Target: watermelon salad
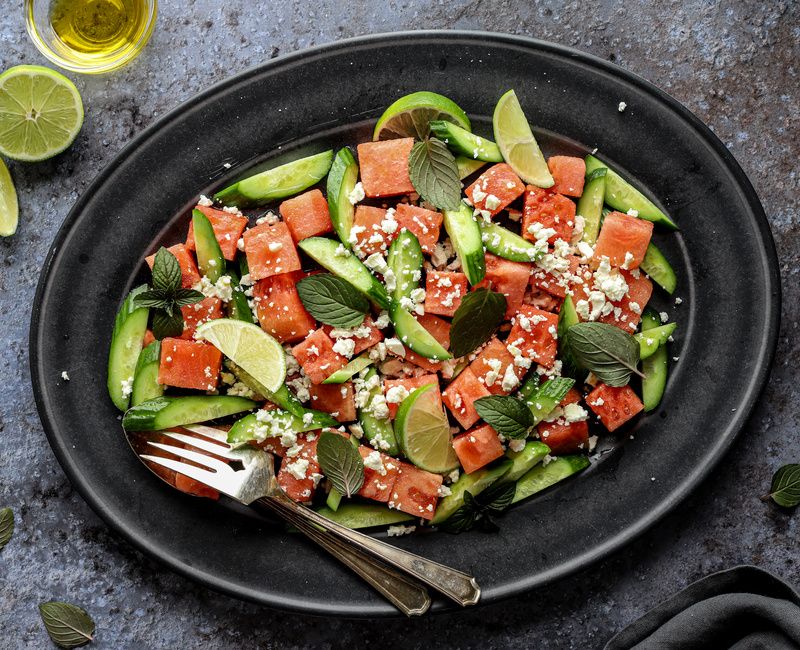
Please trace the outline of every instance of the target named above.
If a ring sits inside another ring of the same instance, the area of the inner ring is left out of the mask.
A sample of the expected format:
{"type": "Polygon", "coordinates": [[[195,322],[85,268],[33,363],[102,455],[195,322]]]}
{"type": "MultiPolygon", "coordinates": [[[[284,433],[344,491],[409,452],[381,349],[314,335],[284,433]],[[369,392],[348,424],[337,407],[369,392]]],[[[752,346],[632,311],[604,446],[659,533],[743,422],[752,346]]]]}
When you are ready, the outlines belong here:
{"type": "MultiPolygon", "coordinates": [[[[186,224],[185,238],[146,257],[149,281],[130,292],[116,318],[109,359],[108,389],[128,431],[158,432],[207,421],[227,430],[230,444],[257,446],[275,455],[277,483],[289,497],[351,527],[388,526],[394,535],[428,524],[456,533],[477,525],[492,528],[491,515],[588,467],[598,440],[659,406],[666,385],[669,343],[677,325],[647,306],[654,292],[675,293],[677,276],[652,240],[655,232],[677,229],[667,214],[594,153],[583,156],[542,155],[513,90],[498,101],[493,120],[494,141],[474,133],[468,116],[453,101],[431,92],[414,93],[395,102],[378,121],[372,140],[303,157],[246,177],[208,198],[202,195],[186,224]],[[342,480],[342,466],[357,468],[342,480]]],[[[160,472],[182,491],[217,498],[216,491],[162,468],[160,472]]]]}

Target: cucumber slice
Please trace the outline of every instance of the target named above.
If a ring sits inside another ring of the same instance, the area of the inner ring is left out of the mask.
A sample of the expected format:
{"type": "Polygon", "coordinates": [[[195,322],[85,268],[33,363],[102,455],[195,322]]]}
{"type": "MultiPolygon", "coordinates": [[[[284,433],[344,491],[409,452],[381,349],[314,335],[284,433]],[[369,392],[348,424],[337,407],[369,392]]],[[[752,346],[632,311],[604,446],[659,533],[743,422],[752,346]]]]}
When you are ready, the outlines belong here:
{"type": "Polygon", "coordinates": [[[514,482],[518,480],[540,462],[549,454],[550,448],[545,444],[538,441],[528,441],[523,449],[517,452],[511,451],[506,452],[506,456],[510,459],[512,464],[502,478],[502,482],[514,482]]]}
{"type": "Polygon", "coordinates": [[[478,495],[506,474],[509,469],[513,464],[512,460],[505,459],[493,467],[480,469],[470,474],[462,473],[456,482],[450,486],[451,494],[443,498],[439,503],[431,523],[433,525],[439,524],[445,521],[455,513],[464,503],[464,495],[468,490],[472,496],[478,495]]]}
{"type": "MultiPolygon", "coordinates": [[[[666,386],[668,374],[668,354],[666,344],[662,344],[646,359],[642,363],[642,369],[645,376],[642,380],[642,396],[645,412],[650,412],[656,409],[662,399],[666,386]]],[[[660,320],[655,312],[648,309],[642,317],[642,333],[645,334],[660,327],[660,320]]]]}
{"type": "Polygon", "coordinates": [[[563,377],[559,377],[550,379],[539,387],[535,393],[525,400],[534,416],[534,423],[537,424],[549,415],[564,398],[575,383],[574,379],[563,377]]]}
{"type": "Polygon", "coordinates": [[[314,185],[323,179],[331,167],[333,159],[333,149],[321,153],[299,159],[246,178],[216,193],[215,198],[224,204],[245,207],[257,206],[294,195],[314,185]]]}
{"type": "Polygon", "coordinates": [[[532,243],[509,230],[494,223],[481,223],[480,227],[482,234],[482,241],[487,250],[498,256],[512,261],[529,263],[540,258],[547,250],[538,248],[532,243]]]}
{"type": "Polygon", "coordinates": [[[163,395],[165,386],[158,384],[158,375],[160,363],[160,354],[161,346],[160,341],[154,341],[142,350],[138,359],[134,374],[133,388],[131,394],[131,405],[135,406],[150,399],[163,395]]]}
{"type": "Polygon", "coordinates": [[[438,361],[452,358],[449,352],[443,348],[439,342],[406,310],[396,303],[392,303],[389,313],[397,336],[408,348],[424,357],[438,361]]]}
{"type": "Polygon", "coordinates": [[[594,244],[599,233],[604,201],[607,170],[605,167],[597,167],[587,177],[583,192],[578,201],[576,213],[584,218],[584,227],[582,240],[590,244],[594,244]]]}
{"type": "Polygon", "coordinates": [[[143,346],[143,341],[147,328],[149,309],[135,306],[134,301],[135,296],[147,290],[147,285],[142,285],[133,289],[125,299],[116,316],[109,351],[107,386],[112,401],[117,408],[123,411],[127,409],[130,401],[129,392],[129,387],[134,378],[136,366],[143,346]]]}
{"type": "MultiPolygon", "coordinates": [[[[373,446],[383,452],[391,456],[397,456],[400,452],[399,446],[396,439],[391,421],[387,419],[379,419],[362,408],[358,408],[358,419],[363,429],[365,438],[371,444],[375,441],[383,441],[385,445],[381,445],[376,442],[373,446]]],[[[367,404],[369,404],[375,396],[382,393],[382,387],[380,382],[375,388],[371,389],[367,404]]],[[[376,368],[371,368],[366,374],[363,380],[368,381],[377,374],[376,368]]]]}
{"type": "Polygon", "coordinates": [[[396,285],[391,297],[395,302],[400,303],[403,297],[410,298],[412,292],[419,287],[419,280],[424,261],[422,249],[415,234],[407,230],[403,230],[390,246],[387,258],[387,264],[394,274],[396,281],[396,285]]]}
{"type": "Polygon", "coordinates": [[[641,263],[639,268],[643,271],[654,281],[663,288],[670,294],[674,293],[677,283],[677,277],[673,269],[667,260],[661,252],[654,244],[650,243],[646,251],[645,256],[641,263]]]}
{"type": "Polygon", "coordinates": [[[634,335],[640,346],[640,360],[644,360],[652,356],[660,347],[666,343],[677,327],[677,323],[670,323],[663,325],[652,326],[645,329],[643,321],[643,331],[634,335]]]}
{"type": "Polygon", "coordinates": [[[359,168],[351,151],[346,147],[337,152],[330,170],[327,181],[327,193],[330,218],[337,234],[343,244],[347,247],[351,246],[349,239],[354,217],[355,207],[348,199],[358,180],[359,168]]]}
{"type": "Polygon", "coordinates": [[[474,285],[483,280],[486,270],[481,230],[471,208],[462,202],[458,210],[447,210],[443,211],[445,229],[461,262],[463,270],[470,284],[474,285]]]}
{"type": "Polygon", "coordinates": [[[353,255],[343,257],[335,253],[340,244],[332,239],[320,237],[313,237],[302,240],[297,246],[323,267],[332,273],[348,281],[382,309],[388,309],[390,305],[390,300],[384,285],[370,272],[368,268],[353,255]]]}
{"type": "Polygon", "coordinates": [[[228,396],[202,396],[168,397],[163,396],[149,400],[127,410],[123,417],[122,423],[124,428],[131,431],[147,431],[204,422],[256,408],[257,402],[240,397],[228,396]]]}
{"type": "Polygon", "coordinates": [[[229,271],[228,274],[231,278],[232,296],[226,307],[228,316],[230,318],[250,323],[257,323],[244,292],[239,283],[240,281],[238,275],[233,271],[229,271]]]}
{"type": "Polygon", "coordinates": [[[566,338],[567,332],[573,325],[578,324],[580,320],[575,309],[571,296],[567,295],[561,307],[559,314],[557,333],[559,358],[560,357],[564,365],[563,374],[570,376],[578,376],[583,377],[583,372],[578,367],[573,358],[569,348],[566,344],[566,338]]]}
{"type": "Polygon", "coordinates": [[[225,260],[209,219],[199,210],[193,209],[192,220],[196,252],[199,271],[213,283],[217,282],[225,270],[225,260]]]}
{"type": "Polygon", "coordinates": [[[585,159],[587,176],[599,168],[606,168],[604,200],[606,204],[619,211],[626,212],[632,209],[638,211],[638,217],[665,226],[670,229],[677,230],[678,228],[674,222],[651,202],[647,197],[625,180],[605,163],[591,155],[587,155],[585,159]]]}
{"type": "Polygon", "coordinates": [[[332,487],[326,498],[326,507],[335,512],[337,511],[341,503],[343,496],[339,491],[332,487]]]}
{"type": "Polygon", "coordinates": [[[367,367],[372,363],[368,353],[364,353],[352,360],[343,368],[335,372],[322,382],[324,384],[340,384],[347,381],[367,367]]]}
{"type": "Polygon", "coordinates": [[[460,156],[456,156],[455,158],[460,180],[462,180],[484,167],[486,163],[483,161],[477,160],[470,157],[460,156]]]}
{"type": "Polygon", "coordinates": [[[590,463],[587,456],[581,455],[568,455],[558,457],[545,465],[537,465],[518,480],[514,497],[511,503],[515,503],[547,488],[560,481],[586,468],[590,463]]]}
{"type": "Polygon", "coordinates": [[[532,372],[519,389],[519,396],[527,402],[539,389],[540,383],[539,375],[535,372],[532,372]]]}
{"type": "Polygon", "coordinates": [[[391,525],[411,521],[414,517],[398,510],[394,510],[382,505],[372,504],[348,503],[339,506],[338,510],[334,511],[329,508],[323,507],[316,512],[330,520],[352,529],[357,529],[391,525]]]}
{"type": "MultiPolygon", "coordinates": [[[[228,432],[227,442],[231,444],[245,443],[257,440],[256,434],[259,426],[260,426],[255,414],[249,414],[236,421],[228,432]]],[[[298,433],[320,429],[322,425],[313,421],[306,423],[300,418],[286,411],[274,410],[269,413],[275,420],[275,430],[298,433]]]]}
{"type": "Polygon", "coordinates": [[[469,158],[487,162],[503,162],[503,158],[499,148],[494,141],[479,136],[450,122],[442,120],[430,121],[431,132],[438,138],[444,141],[453,152],[469,158]]]}

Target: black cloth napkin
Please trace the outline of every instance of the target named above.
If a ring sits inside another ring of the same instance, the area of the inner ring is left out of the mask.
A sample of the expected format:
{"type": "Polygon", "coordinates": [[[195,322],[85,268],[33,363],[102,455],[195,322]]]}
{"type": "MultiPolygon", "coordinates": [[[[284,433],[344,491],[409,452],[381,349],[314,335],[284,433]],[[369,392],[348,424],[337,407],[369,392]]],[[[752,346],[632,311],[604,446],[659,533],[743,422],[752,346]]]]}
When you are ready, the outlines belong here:
{"type": "Polygon", "coordinates": [[[649,612],[614,636],[605,646],[605,650],[697,650],[718,649],[741,650],[800,650],[800,596],[791,586],[766,571],[753,566],[741,566],[710,575],[692,584],[649,612]]]}

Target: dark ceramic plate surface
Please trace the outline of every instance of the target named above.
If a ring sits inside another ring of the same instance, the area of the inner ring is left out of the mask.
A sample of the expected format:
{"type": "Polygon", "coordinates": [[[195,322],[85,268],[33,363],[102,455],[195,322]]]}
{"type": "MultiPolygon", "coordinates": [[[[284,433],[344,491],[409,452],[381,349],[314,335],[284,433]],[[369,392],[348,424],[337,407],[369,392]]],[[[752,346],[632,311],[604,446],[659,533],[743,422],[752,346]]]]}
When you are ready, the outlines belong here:
{"type": "Polygon", "coordinates": [[[450,96],[474,118],[476,130],[490,136],[490,117],[497,98],[514,87],[546,153],[585,153],[593,148],[657,200],[682,229],[676,234],[657,232],[656,241],[677,269],[679,308],[660,291],[654,303],[679,321],[668,388],[662,406],[621,435],[604,437],[605,454],[586,472],[508,511],[497,534],[422,534],[396,539],[396,544],[473,573],[483,587],[483,603],[546,584],[601,559],[632,540],[679,504],[724,455],[746,420],[766,380],[777,337],[780,295],[777,261],[768,225],[754,190],[724,145],[692,114],[654,86],[606,62],[564,47],[511,36],[452,32],[419,32],[367,37],[303,51],[233,77],[190,100],[141,134],[104,170],[71,211],[56,238],[42,274],[33,311],[30,345],[34,389],[41,419],[56,456],[76,488],[109,525],[138,548],[178,572],[219,591],[275,607],[329,615],[376,616],[397,614],[388,604],[305,541],[249,511],[182,495],[153,477],[130,452],[105,389],[107,352],[115,311],[141,271],[141,259],[158,244],[183,240],[187,211],[200,193],[209,194],[250,170],[368,137],[371,125],[391,100],[425,88],[450,96]],[[60,381],[61,370],[68,370],[71,382],[60,381]]]}

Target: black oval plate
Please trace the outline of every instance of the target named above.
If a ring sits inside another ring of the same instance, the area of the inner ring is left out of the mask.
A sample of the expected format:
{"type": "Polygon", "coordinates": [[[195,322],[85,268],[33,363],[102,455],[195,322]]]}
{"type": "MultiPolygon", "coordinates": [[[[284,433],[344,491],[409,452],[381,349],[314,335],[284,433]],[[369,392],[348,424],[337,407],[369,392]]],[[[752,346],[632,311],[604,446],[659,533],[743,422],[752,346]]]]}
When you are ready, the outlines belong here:
{"type": "Polygon", "coordinates": [[[43,270],[34,305],[30,341],[33,382],[40,415],[54,452],[76,488],[109,525],[140,549],[175,570],[214,589],[271,606],[319,614],[375,617],[396,614],[395,610],[316,549],[257,516],[175,492],[150,475],[129,450],[105,388],[107,351],[115,311],[156,241],[182,238],[186,212],[199,193],[210,193],[264,160],[276,163],[368,136],[370,124],[393,99],[418,89],[438,90],[466,109],[486,135],[495,102],[508,88],[515,88],[531,122],[539,126],[544,152],[583,152],[595,148],[621,170],[629,170],[682,228],[676,236],[660,232],[656,239],[678,270],[680,308],[661,295],[655,306],[669,310],[680,323],[667,393],[660,409],[622,436],[608,438],[610,451],[582,475],[507,512],[498,534],[425,534],[397,539],[394,543],[473,573],[482,585],[485,603],[548,583],[608,555],[637,536],[680,503],[722,457],[747,418],[765,382],[777,339],[781,303],[777,260],[767,221],[751,184],[721,142],[690,112],[652,85],[604,61],[564,47],[523,38],[482,33],[416,32],[372,36],[302,51],[233,77],[187,102],[141,134],[104,170],[73,208],[57,236],[43,270]],[[629,106],[623,114],[616,109],[621,100],[629,106]],[[66,368],[72,381],[59,381],[66,368]]]}

